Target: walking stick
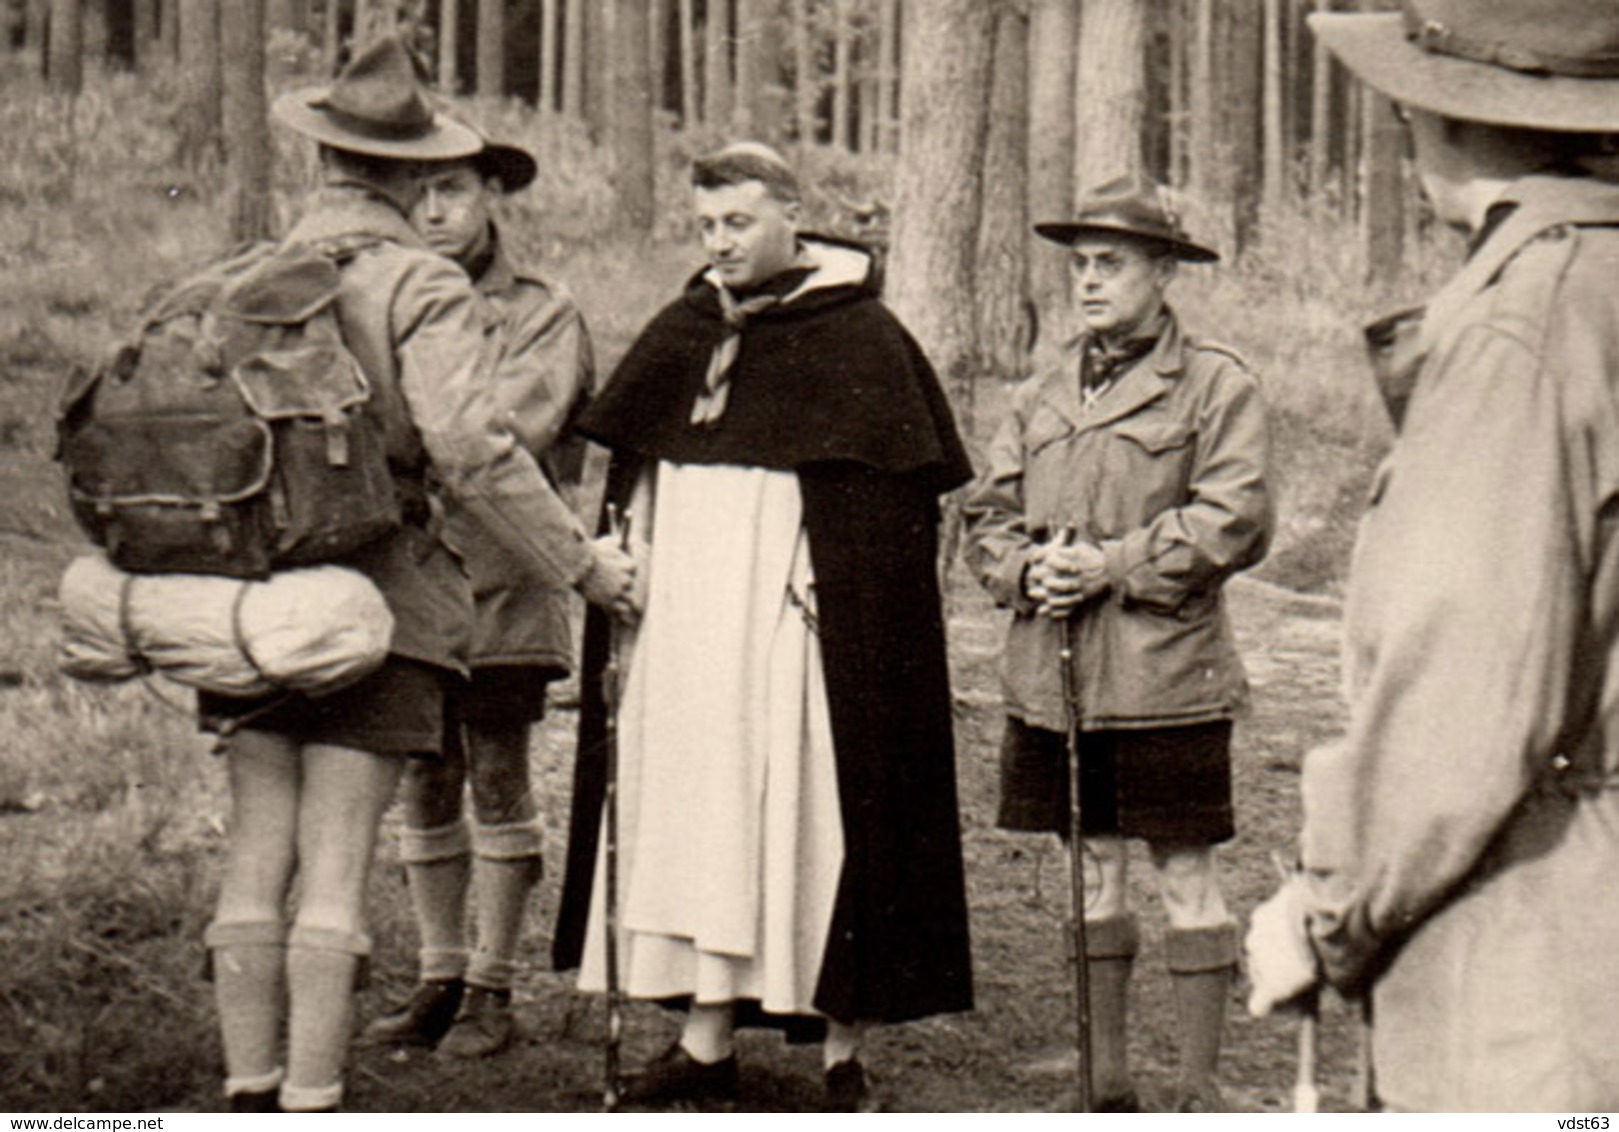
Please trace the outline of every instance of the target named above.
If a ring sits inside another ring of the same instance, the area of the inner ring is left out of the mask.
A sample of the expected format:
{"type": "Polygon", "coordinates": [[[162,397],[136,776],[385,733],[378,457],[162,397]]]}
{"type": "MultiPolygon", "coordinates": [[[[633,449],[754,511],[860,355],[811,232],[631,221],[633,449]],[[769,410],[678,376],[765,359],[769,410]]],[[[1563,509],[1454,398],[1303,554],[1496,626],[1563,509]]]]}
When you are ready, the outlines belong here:
{"type": "MultiPolygon", "coordinates": [[[[1065,733],[1069,779],[1069,847],[1074,934],[1075,962],[1077,1084],[1078,1112],[1092,1112],[1091,1035],[1088,968],[1085,917],[1086,905],[1084,868],[1085,856],[1082,817],[1082,791],[1079,740],[1079,700],[1076,677],[1073,669],[1075,632],[1073,609],[1058,621],[1061,638],[1059,657],[1062,680],[1065,733]]],[[[1065,527],[1059,534],[1059,544],[1066,545],[1072,540],[1073,531],[1065,527]]]]}
{"type": "MultiPolygon", "coordinates": [[[[1297,1063],[1292,1096],[1294,1112],[1304,1114],[1319,1113],[1320,1094],[1319,1081],[1319,1031],[1321,996],[1320,987],[1312,987],[1299,998],[1300,1024],[1298,1039],[1297,1063]]],[[[1280,854],[1273,851],[1271,858],[1282,882],[1287,884],[1293,871],[1280,854]]]]}
{"type": "MultiPolygon", "coordinates": [[[[619,846],[617,714],[620,702],[621,662],[617,626],[608,618],[608,657],[602,676],[605,717],[604,867],[605,968],[607,1023],[604,1057],[603,1111],[617,1112],[621,1097],[620,1053],[623,1025],[623,1008],[618,965],[618,852],[619,846]]],[[[627,545],[630,515],[626,511],[621,527],[615,505],[607,503],[608,528],[623,547],[627,545]]]]}
{"type": "Polygon", "coordinates": [[[1320,998],[1319,989],[1313,989],[1305,994],[1300,1003],[1301,1018],[1298,1039],[1298,1062],[1293,1094],[1293,1109],[1294,1113],[1313,1114],[1319,1112],[1320,1092],[1318,1081],[1320,998]]]}

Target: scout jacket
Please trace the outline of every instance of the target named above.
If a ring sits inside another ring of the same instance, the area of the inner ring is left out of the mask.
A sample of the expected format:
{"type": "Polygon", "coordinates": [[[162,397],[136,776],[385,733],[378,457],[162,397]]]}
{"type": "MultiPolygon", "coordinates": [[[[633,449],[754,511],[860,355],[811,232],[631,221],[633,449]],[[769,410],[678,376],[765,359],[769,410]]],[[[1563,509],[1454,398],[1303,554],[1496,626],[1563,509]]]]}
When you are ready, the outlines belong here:
{"type": "MultiPolygon", "coordinates": [[[[500,352],[489,382],[500,417],[545,473],[548,487],[562,498],[579,485],[584,459],[584,440],[569,435],[573,421],[586,405],[594,373],[591,340],[571,292],[547,276],[515,268],[496,230],[493,260],[474,284],[485,301],[486,324],[500,352]]],[[[573,668],[572,587],[540,584],[526,574],[520,561],[485,536],[481,524],[451,502],[447,504],[445,536],[465,560],[472,581],[475,605],[471,665],[537,665],[561,676],[573,668]]]]}
{"type": "MultiPolygon", "coordinates": [[[[554,585],[571,585],[591,568],[591,548],[576,518],[547,487],[537,467],[496,412],[485,373],[490,363],[478,298],[461,268],[427,250],[400,210],[382,195],[356,182],[324,189],[286,239],[353,249],[341,271],[338,307],[345,343],[361,364],[383,416],[390,466],[404,498],[421,497],[429,481],[455,498],[533,577],[554,585]]],[[[463,567],[445,543],[423,523],[409,522],[396,534],[364,550],[350,562],[375,580],[396,617],[392,653],[441,666],[460,667],[465,658],[472,619],[471,593],[463,567]]]]}
{"type": "Polygon", "coordinates": [[[998,603],[1014,611],[1002,661],[1007,712],[1034,726],[1062,731],[1064,714],[1057,622],[1037,614],[1022,585],[1032,549],[1067,526],[1103,550],[1111,589],[1077,609],[1075,662],[1081,727],[1088,730],[1191,724],[1230,718],[1246,703],[1248,685],[1227,624],[1220,587],[1230,575],[1259,561],[1267,549],[1273,515],[1265,477],[1269,443],[1265,410],[1256,381],[1234,353],[1186,338],[1172,312],[1157,344],[1088,410],[1081,409],[1078,343],[1020,387],[964,505],[968,563],[998,603]]]}
{"type": "Polygon", "coordinates": [[[1412,364],[1418,373],[1397,443],[1375,480],[1347,593],[1344,662],[1350,713],[1347,739],[1304,760],[1304,849],[1312,936],[1329,978],[1353,992],[1372,986],[1375,1080],[1385,1103],[1415,1111],[1613,1111],[1619,1108],[1619,285],[1619,186],[1586,178],[1538,176],[1514,183],[1502,200],[1517,206],[1429,306],[1412,364]]]}

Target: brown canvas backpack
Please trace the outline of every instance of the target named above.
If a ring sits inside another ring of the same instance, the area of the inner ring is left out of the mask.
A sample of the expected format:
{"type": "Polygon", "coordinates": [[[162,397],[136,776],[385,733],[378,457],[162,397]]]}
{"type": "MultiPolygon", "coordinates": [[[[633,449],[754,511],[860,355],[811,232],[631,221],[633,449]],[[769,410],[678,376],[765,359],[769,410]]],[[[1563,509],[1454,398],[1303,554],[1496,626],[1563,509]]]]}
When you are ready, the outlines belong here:
{"type": "Polygon", "coordinates": [[[134,573],[197,573],[261,579],[275,569],[340,559],[399,526],[400,509],[387,463],[383,430],[364,371],[343,342],[336,309],[340,264],[362,248],[348,245],[260,245],[238,253],[171,288],[148,309],[131,341],[95,372],[76,374],[62,402],[58,423],[58,457],[66,471],[73,512],[85,531],[119,567],[134,573]]]}

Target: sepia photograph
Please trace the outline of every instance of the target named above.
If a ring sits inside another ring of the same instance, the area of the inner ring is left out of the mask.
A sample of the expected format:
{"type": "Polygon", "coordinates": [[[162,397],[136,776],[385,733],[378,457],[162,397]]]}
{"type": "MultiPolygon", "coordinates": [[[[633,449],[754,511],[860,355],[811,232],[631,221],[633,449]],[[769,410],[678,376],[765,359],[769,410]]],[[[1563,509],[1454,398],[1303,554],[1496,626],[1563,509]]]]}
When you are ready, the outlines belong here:
{"type": "Polygon", "coordinates": [[[141,1130],[223,1113],[1531,1113],[1598,1130],[1619,1110],[1619,6],[1611,0],[0,0],[0,1107],[15,1128],[141,1130]]]}

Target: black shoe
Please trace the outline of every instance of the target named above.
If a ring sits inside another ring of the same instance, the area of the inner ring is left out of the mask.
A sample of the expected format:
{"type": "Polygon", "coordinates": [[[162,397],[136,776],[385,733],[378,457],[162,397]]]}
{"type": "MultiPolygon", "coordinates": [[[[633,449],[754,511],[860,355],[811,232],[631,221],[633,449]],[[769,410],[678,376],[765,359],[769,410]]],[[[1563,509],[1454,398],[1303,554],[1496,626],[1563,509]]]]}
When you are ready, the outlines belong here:
{"type": "Polygon", "coordinates": [[[465,991],[465,983],[459,979],[420,983],[407,1001],[388,1013],[372,1021],[364,1032],[364,1039],[371,1043],[430,1047],[436,1045],[454,1023],[465,991]]]}
{"type": "Polygon", "coordinates": [[[235,1113],[274,1113],[279,1111],[278,1098],[278,1089],[272,1088],[261,1091],[235,1093],[228,1098],[229,1111],[235,1113]]]}
{"type": "Polygon", "coordinates": [[[638,1072],[626,1079],[623,1097],[626,1102],[640,1104],[681,1100],[735,1102],[738,1091],[738,1062],[734,1054],[717,1063],[707,1064],[696,1061],[677,1042],[638,1072]]]}
{"type": "MultiPolygon", "coordinates": [[[[1093,1096],[1091,1111],[1097,1113],[1140,1113],[1146,1111],[1142,1106],[1138,1094],[1131,1088],[1124,1092],[1108,1096],[1093,1096]]],[[[1077,1088],[1068,1088],[1052,1107],[1043,1111],[1051,1112],[1072,1113],[1080,1111],[1077,1088]]]]}
{"type": "Polygon", "coordinates": [[[833,1065],[825,1074],[825,1090],[821,1108],[822,1112],[870,1113],[879,1111],[869,1089],[865,1073],[858,1059],[851,1058],[833,1065]]]}

